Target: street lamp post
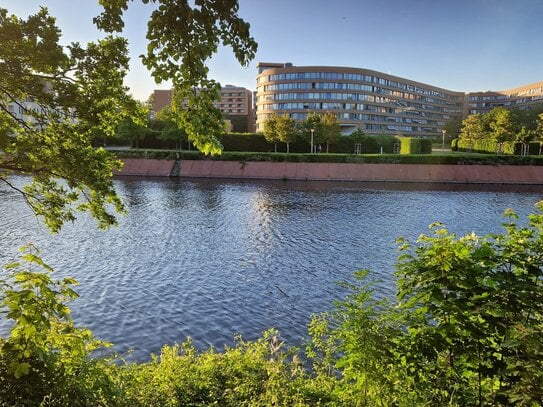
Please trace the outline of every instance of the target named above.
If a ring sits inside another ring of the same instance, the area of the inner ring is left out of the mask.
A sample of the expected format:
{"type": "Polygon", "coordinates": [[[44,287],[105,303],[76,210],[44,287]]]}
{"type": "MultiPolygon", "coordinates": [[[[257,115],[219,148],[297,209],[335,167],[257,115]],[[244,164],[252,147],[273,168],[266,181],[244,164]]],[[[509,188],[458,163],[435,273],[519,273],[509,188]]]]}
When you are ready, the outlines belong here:
{"type": "Polygon", "coordinates": [[[311,133],[311,152],[313,155],[314,151],[314,130],[316,129],[312,128],[310,129],[311,133]]]}
{"type": "Polygon", "coordinates": [[[442,131],[442,152],[444,151],[445,139],[446,130],[444,128],[442,131]]]}

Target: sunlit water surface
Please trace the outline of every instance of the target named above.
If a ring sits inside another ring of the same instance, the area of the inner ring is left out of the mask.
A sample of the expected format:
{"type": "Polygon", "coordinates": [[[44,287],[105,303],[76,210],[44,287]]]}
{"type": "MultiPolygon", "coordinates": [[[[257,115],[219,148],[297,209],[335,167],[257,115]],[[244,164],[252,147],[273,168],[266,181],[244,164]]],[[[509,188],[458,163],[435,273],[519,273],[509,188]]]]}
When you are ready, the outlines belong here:
{"type": "MultiPolygon", "coordinates": [[[[413,239],[426,232],[431,221],[440,221],[457,234],[501,232],[502,212],[511,206],[524,216],[533,211],[534,204],[543,197],[538,188],[465,187],[402,184],[259,182],[125,178],[114,181],[128,209],[128,216],[121,218],[119,226],[104,232],[97,229],[92,219],[82,216],[73,224],[67,224],[59,234],[51,235],[34,216],[17,193],[0,186],[0,263],[5,264],[16,259],[18,246],[32,242],[40,248],[44,260],[56,269],[57,278],[69,275],[81,282],[77,289],[81,297],[72,304],[74,318],[78,324],[90,327],[98,338],[114,342],[116,352],[132,351],[130,358],[145,360],[163,345],[183,341],[190,335],[197,347],[204,349],[211,345],[221,349],[232,342],[237,332],[247,339],[256,339],[266,328],[277,327],[288,344],[301,345],[307,334],[307,324],[311,314],[331,309],[331,303],[347,294],[336,282],[351,279],[354,271],[365,268],[371,269],[371,278],[377,280],[377,295],[392,295],[394,291],[394,265],[397,255],[395,238],[401,235],[413,239]]],[[[0,329],[5,335],[7,328],[5,320],[0,321],[0,329]]],[[[28,180],[19,178],[14,181],[19,185],[28,180]]]]}

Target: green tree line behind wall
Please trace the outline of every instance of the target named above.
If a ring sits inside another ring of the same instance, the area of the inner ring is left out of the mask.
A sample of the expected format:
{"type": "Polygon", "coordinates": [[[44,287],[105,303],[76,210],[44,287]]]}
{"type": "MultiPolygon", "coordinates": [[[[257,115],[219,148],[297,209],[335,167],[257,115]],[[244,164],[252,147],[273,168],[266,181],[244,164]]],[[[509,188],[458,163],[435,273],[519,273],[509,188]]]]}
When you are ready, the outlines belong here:
{"type": "MultiPolygon", "coordinates": [[[[501,107],[494,108],[487,113],[470,115],[451,131],[459,133],[458,148],[466,150],[480,150],[490,152],[498,152],[519,153],[515,145],[543,142],[543,105],[539,105],[527,110],[511,110],[501,107]]],[[[454,122],[448,125],[452,130],[454,122]]],[[[541,154],[539,150],[530,153],[541,154]]]]}

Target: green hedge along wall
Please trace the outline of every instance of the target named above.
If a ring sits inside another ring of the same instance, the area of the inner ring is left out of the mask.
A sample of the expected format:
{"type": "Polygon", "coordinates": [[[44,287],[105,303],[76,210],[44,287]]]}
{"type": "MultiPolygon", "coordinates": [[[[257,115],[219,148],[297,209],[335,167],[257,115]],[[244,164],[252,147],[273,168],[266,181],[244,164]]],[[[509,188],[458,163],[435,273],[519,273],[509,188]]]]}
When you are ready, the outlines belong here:
{"type": "MultiPolygon", "coordinates": [[[[467,140],[457,139],[456,143],[453,142],[452,146],[456,145],[456,149],[453,148],[453,151],[460,151],[465,152],[465,151],[477,153],[490,154],[495,154],[499,153],[507,155],[522,155],[523,151],[523,143],[506,142],[501,144],[501,148],[497,142],[488,140],[475,140],[471,142],[467,140]]],[[[540,155],[541,149],[541,142],[530,142],[528,145],[528,155],[540,155]]]]}
{"type": "MultiPolygon", "coordinates": [[[[431,140],[406,137],[386,136],[369,136],[365,135],[360,137],[341,136],[336,143],[329,146],[329,153],[346,154],[355,154],[356,144],[360,144],[360,154],[430,154],[432,146],[431,140]]],[[[270,152],[275,152],[275,143],[268,143],[263,134],[247,133],[227,133],[220,137],[225,151],[270,152]]],[[[150,132],[142,139],[138,141],[139,149],[176,149],[176,141],[160,139],[157,134],[150,132]]],[[[298,140],[290,144],[290,153],[309,153],[311,144],[305,140],[298,140]]],[[[97,137],[94,144],[101,145],[106,141],[108,145],[123,145],[128,141],[108,138],[107,140],[97,137]]],[[[286,153],[286,143],[277,143],[277,152],[286,153]]],[[[181,150],[194,149],[184,140],[181,144],[181,150]]],[[[320,143],[322,151],[326,151],[326,143],[320,143]]],[[[135,148],[135,143],[131,146],[135,148]]]]}
{"type": "MultiPolygon", "coordinates": [[[[341,136],[336,144],[331,144],[329,149],[330,153],[347,154],[352,154],[355,152],[356,144],[360,144],[360,150],[361,154],[392,154],[396,153],[400,150],[396,145],[400,143],[400,139],[412,139],[407,137],[383,136],[365,136],[359,137],[341,136]]],[[[275,145],[272,143],[268,143],[262,134],[244,133],[232,133],[223,135],[221,138],[225,151],[275,152],[275,145]]],[[[423,139],[413,139],[413,147],[405,151],[409,151],[401,154],[431,154],[431,141],[423,139]]],[[[303,140],[299,140],[290,144],[290,152],[295,153],[308,153],[310,150],[310,142],[303,140]]],[[[286,147],[285,143],[277,143],[277,152],[286,153],[286,147]]],[[[320,144],[323,152],[326,148],[325,143],[320,144]]]]}

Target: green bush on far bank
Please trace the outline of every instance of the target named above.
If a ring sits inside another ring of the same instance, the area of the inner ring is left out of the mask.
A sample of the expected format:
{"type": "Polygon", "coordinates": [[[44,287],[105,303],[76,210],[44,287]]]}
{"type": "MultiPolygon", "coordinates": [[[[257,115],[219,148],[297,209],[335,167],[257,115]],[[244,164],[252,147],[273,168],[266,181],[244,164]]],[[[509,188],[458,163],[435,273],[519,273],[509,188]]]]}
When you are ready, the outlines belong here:
{"type": "MultiPolygon", "coordinates": [[[[359,143],[361,152],[365,154],[394,153],[394,146],[399,140],[394,136],[369,136],[365,135],[360,137],[342,136],[338,138],[336,143],[330,145],[330,153],[341,154],[355,154],[355,145],[359,143]]],[[[230,133],[224,135],[220,138],[224,148],[224,152],[238,151],[257,152],[274,152],[277,147],[277,152],[286,153],[286,144],[282,143],[275,144],[267,142],[264,136],[258,133],[230,133]]],[[[292,153],[307,153],[311,150],[310,141],[299,139],[289,144],[289,151],[292,153]]]]}
{"type": "MultiPolygon", "coordinates": [[[[391,154],[400,152],[399,143],[407,143],[402,149],[401,154],[431,154],[431,140],[417,138],[375,135],[356,135],[354,136],[339,136],[335,143],[329,146],[329,152],[337,154],[353,154],[358,150],[363,154],[391,154]]],[[[261,152],[286,152],[286,143],[269,143],[261,133],[226,133],[219,137],[224,152],[234,151],[261,152]]],[[[150,132],[138,141],[138,148],[150,150],[155,149],[176,149],[176,141],[161,138],[158,133],[150,132]]],[[[299,138],[289,144],[289,152],[294,153],[308,153],[311,149],[309,141],[299,138]]],[[[97,137],[94,145],[101,146],[105,145],[114,146],[123,145],[123,139],[97,137]]],[[[185,140],[180,143],[182,149],[187,149],[191,146],[185,140]]],[[[321,148],[326,147],[321,144],[321,148]]]]}
{"type": "Polygon", "coordinates": [[[485,154],[514,155],[521,155],[525,153],[528,155],[540,155],[542,151],[542,143],[538,142],[521,143],[511,142],[497,143],[496,141],[487,139],[477,140],[455,139],[454,146],[457,148],[453,151],[471,152],[485,154]],[[523,150],[527,147],[527,151],[523,150]]]}

